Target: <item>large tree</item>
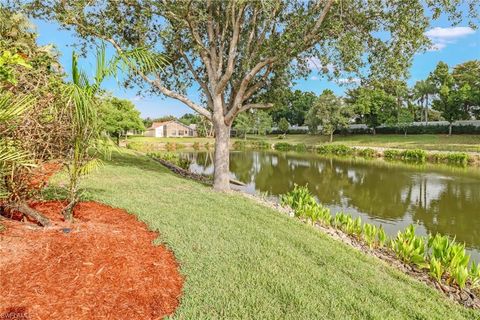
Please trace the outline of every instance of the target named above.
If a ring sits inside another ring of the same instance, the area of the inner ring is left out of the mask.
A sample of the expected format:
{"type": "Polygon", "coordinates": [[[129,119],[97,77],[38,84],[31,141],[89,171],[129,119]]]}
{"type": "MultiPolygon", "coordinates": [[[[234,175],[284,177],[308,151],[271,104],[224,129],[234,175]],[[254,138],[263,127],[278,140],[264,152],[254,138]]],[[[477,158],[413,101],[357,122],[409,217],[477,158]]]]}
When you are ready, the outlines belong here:
{"type": "Polygon", "coordinates": [[[434,109],[440,112],[444,119],[449,122],[449,135],[452,135],[452,126],[455,121],[469,118],[469,115],[467,111],[466,105],[470,88],[468,84],[465,85],[459,88],[456,84],[453,76],[450,72],[449,67],[446,63],[440,61],[433,72],[429,75],[428,80],[434,86],[435,98],[432,102],[434,109]]]}
{"type": "Polygon", "coordinates": [[[324,134],[329,136],[331,142],[333,142],[333,135],[335,131],[347,127],[353,115],[353,110],[351,106],[344,103],[344,101],[340,98],[336,97],[333,91],[327,89],[323,91],[309,111],[308,117],[314,117],[318,119],[317,121],[313,120],[308,121],[311,123],[317,123],[322,126],[322,130],[324,134]]]}
{"type": "Polygon", "coordinates": [[[100,121],[100,127],[104,130],[111,136],[115,137],[117,141],[117,144],[120,144],[120,139],[122,135],[126,136],[129,130],[141,131],[146,129],[140,117],[140,113],[132,102],[128,100],[113,97],[109,97],[104,99],[100,105],[98,114],[100,121]]]}
{"type": "MultiPolygon", "coordinates": [[[[134,64],[132,79],[149,91],[178,100],[213,122],[216,143],[215,156],[214,189],[229,190],[229,131],[235,117],[240,113],[252,108],[269,108],[271,104],[259,102],[256,96],[294,78],[308,75],[313,67],[333,76],[358,73],[385,77],[392,73],[397,74],[405,72],[414,53],[430,44],[424,33],[431,18],[437,19],[443,11],[458,21],[459,0],[429,1],[425,6],[421,0],[396,1],[330,0],[305,1],[301,0],[227,1],[119,0],[115,1],[69,0],[32,0],[27,7],[38,17],[56,19],[63,26],[73,30],[82,38],[88,40],[101,39],[108,42],[121,54],[139,47],[162,51],[170,58],[171,65],[158,72],[134,64]],[[186,89],[192,87],[199,88],[204,105],[186,95],[186,89]]],[[[477,0],[465,0],[474,3],[470,15],[477,14],[477,0]]]]}

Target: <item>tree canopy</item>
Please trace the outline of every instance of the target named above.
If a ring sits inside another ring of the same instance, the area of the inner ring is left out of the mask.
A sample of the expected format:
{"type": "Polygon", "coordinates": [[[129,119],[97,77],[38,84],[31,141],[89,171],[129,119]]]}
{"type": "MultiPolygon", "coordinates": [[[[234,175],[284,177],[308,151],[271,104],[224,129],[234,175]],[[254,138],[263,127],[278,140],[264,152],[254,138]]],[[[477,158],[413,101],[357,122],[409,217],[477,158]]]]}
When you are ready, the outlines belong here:
{"type": "MultiPolygon", "coordinates": [[[[338,1],[332,0],[304,1],[298,0],[238,1],[212,1],[134,0],[115,2],[80,0],[70,1],[36,0],[27,2],[26,8],[37,17],[57,20],[63,27],[74,30],[83,40],[102,40],[109,43],[128,60],[131,71],[128,83],[136,83],[147,91],[163,94],[180,101],[213,122],[216,135],[214,187],[219,190],[228,189],[228,150],[229,130],[235,118],[240,112],[253,108],[269,108],[272,104],[258,98],[264,93],[289,83],[296,78],[308,75],[313,68],[332,77],[356,74],[362,77],[379,78],[405,75],[414,53],[426,48],[431,44],[424,33],[432,20],[446,13],[455,23],[460,21],[462,8],[456,0],[423,2],[419,0],[397,1],[374,0],[367,3],[361,0],[338,1]],[[185,93],[195,82],[205,104],[199,104],[185,93]],[[168,57],[170,65],[162,69],[150,67],[161,57],[157,54],[161,49],[168,57]]],[[[479,3],[475,0],[468,0],[468,17],[477,18],[479,3]]]]}

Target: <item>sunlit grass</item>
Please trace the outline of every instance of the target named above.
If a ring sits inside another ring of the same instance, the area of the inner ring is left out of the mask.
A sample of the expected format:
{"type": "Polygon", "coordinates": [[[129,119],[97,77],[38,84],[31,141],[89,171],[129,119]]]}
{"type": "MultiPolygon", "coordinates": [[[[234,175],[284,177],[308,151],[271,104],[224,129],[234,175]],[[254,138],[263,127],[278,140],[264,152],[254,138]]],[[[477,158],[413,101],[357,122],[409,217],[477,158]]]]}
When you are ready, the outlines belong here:
{"type": "Polygon", "coordinates": [[[175,176],[160,165],[145,157],[137,157],[131,154],[115,155],[101,170],[87,178],[84,184],[86,191],[85,197],[123,208],[136,215],[152,229],[160,233],[158,240],[172,249],[180,264],[185,283],[181,304],[174,317],[178,319],[446,319],[478,319],[480,314],[453,304],[434,290],[410,278],[377,260],[332,239],[313,228],[254,202],[238,194],[224,194],[213,192],[209,187],[175,176]]]}

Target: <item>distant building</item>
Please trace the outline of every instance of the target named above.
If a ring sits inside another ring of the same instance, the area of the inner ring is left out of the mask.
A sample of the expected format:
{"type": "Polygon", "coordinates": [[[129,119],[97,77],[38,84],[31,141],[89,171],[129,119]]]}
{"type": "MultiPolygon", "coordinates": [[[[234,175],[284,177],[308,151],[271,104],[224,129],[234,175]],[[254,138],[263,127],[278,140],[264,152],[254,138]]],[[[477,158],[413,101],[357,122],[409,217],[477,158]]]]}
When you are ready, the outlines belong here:
{"type": "Polygon", "coordinates": [[[197,137],[197,132],[196,127],[193,125],[188,126],[176,120],[168,120],[170,121],[158,122],[153,122],[151,127],[145,130],[145,136],[152,137],[197,137]]]}

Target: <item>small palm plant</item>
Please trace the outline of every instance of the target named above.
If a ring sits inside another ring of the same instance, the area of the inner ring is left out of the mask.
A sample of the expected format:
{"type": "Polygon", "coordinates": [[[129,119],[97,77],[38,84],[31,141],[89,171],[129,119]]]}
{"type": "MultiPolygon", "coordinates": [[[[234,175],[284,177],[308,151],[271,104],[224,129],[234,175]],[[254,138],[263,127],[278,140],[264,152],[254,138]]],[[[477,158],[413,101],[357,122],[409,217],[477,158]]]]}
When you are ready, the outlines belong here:
{"type": "Polygon", "coordinates": [[[102,133],[102,129],[97,120],[97,109],[99,105],[98,96],[101,92],[101,84],[107,77],[116,76],[119,67],[127,74],[133,76],[142,71],[143,75],[158,71],[168,62],[162,55],[152,53],[144,48],[137,48],[127,52],[122,52],[107,62],[105,46],[101,46],[96,52],[96,69],[94,78],[90,79],[79,67],[77,55],[73,52],[72,63],[72,81],[67,92],[71,104],[72,135],[71,148],[66,163],[67,171],[69,176],[68,197],[68,203],[63,212],[65,219],[71,221],[73,217],[73,210],[79,199],[79,184],[82,177],[87,175],[103,163],[97,156],[99,155],[108,156],[113,145],[102,133]]]}

